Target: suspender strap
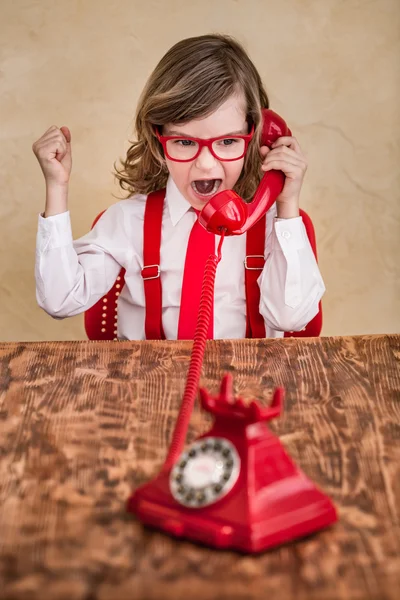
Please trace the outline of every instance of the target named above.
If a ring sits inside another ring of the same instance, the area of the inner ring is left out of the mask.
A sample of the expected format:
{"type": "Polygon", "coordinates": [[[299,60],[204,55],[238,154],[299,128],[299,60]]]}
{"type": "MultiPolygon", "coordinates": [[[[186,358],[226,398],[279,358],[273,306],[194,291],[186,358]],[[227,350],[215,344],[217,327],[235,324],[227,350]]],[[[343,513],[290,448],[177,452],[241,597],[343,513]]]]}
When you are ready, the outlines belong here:
{"type": "Polygon", "coordinates": [[[150,193],[147,198],[144,217],[143,246],[143,259],[144,265],[141,273],[144,285],[145,303],[145,334],[147,340],[165,339],[162,323],[162,290],[160,274],[160,254],[163,210],[165,194],[165,189],[150,193]]]}
{"type": "MultiPolygon", "coordinates": [[[[253,226],[247,233],[246,246],[245,273],[247,317],[246,337],[261,338],[266,336],[264,321],[263,317],[259,314],[260,295],[260,291],[257,280],[264,265],[265,231],[265,217],[253,226]]],[[[318,313],[307,325],[301,332],[285,332],[283,337],[312,337],[320,335],[322,327],[322,306],[320,301],[318,313]]],[[[307,213],[300,208],[300,213],[314,254],[317,260],[317,254],[315,234],[312,222],[307,213]]]]}
{"type": "Polygon", "coordinates": [[[265,338],[266,334],[264,320],[259,311],[260,299],[260,289],[257,280],[260,275],[265,263],[264,253],[265,249],[265,239],[266,217],[265,215],[246,233],[246,257],[244,262],[245,270],[246,306],[246,337],[251,338],[265,338]]]}

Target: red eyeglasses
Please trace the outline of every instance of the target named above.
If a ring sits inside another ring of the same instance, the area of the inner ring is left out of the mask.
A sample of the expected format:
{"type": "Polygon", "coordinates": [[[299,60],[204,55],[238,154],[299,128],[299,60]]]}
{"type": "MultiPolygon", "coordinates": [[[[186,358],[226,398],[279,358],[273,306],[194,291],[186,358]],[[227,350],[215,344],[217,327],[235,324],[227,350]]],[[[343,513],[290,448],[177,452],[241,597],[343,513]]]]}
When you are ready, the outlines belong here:
{"type": "Polygon", "coordinates": [[[175,136],[162,136],[155,127],[156,135],[162,145],[166,157],[172,161],[181,162],[189,162],[195,160],[199,155],[204,147],[207,147],[211,153],[217,160],[224,161],[233,161],[241,159],[245,156],[248,146],[254,134],[254,124],[250,133],[246,135],[223,136],[214,138],[205,139],[175,136]]]}

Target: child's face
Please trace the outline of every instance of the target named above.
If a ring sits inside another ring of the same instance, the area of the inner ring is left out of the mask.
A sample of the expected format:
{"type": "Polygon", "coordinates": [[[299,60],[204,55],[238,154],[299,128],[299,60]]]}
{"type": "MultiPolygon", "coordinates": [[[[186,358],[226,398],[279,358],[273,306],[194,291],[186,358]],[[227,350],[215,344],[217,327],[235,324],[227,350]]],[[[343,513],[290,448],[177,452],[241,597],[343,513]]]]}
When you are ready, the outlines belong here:
{"type": "MultiPolygon", "coordinates": [[[[233,189],[241,173],[244,162],[244,158],[229,162],[219,160],[213,156],[207,147],[203,147],[201,152],[197,158],[190,162],[177,162],[166,158],[167,168],[180,192],[194,208],[201,210],[206,202],[216,193],[226,189],[233,189]]],[[[162,133],[166,136],[174,135],[188,137],[207,139],[222,136],[228,136],[234,134],[248,135],[248,125],[246,121],[246,104],[243,96],[234,94],[225,101],[215,112],[204,118],[193,120],[183,125],[170,123],[164,126],[162,133]]]]}

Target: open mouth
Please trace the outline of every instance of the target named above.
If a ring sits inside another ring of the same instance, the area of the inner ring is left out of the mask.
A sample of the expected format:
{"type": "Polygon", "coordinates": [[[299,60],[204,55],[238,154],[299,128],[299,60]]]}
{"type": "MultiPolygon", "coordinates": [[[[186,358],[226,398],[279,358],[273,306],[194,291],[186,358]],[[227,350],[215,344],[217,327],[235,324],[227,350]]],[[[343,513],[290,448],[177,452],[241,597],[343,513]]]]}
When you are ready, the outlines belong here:
{"type": "Polygon", "coordinates": [[[204,197],[208,197],[214,195],[218,190],[222,182],[222,179],[208,179],[206,180],[196,180],[191,183],[192,189],[200,196],[204,197]]]}

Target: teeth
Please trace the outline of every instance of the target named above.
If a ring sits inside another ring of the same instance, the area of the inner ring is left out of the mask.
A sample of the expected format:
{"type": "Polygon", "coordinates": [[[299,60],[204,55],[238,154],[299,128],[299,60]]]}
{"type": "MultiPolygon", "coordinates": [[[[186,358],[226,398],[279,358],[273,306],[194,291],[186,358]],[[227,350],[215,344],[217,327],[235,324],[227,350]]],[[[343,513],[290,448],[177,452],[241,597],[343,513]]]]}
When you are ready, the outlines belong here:
{"type": "Polygon", "coordinates": [[[196,193],[202,196],[207,197],[212,195],[215,194],[219,187],[221,183],[221,180],[217,179],[216,179],[214,183],[213,189],[208,193],[207,194],[203,193],[201,193],[197,188],[196,183],[194,180],[191,184],[192,187],[196,193]]]}

